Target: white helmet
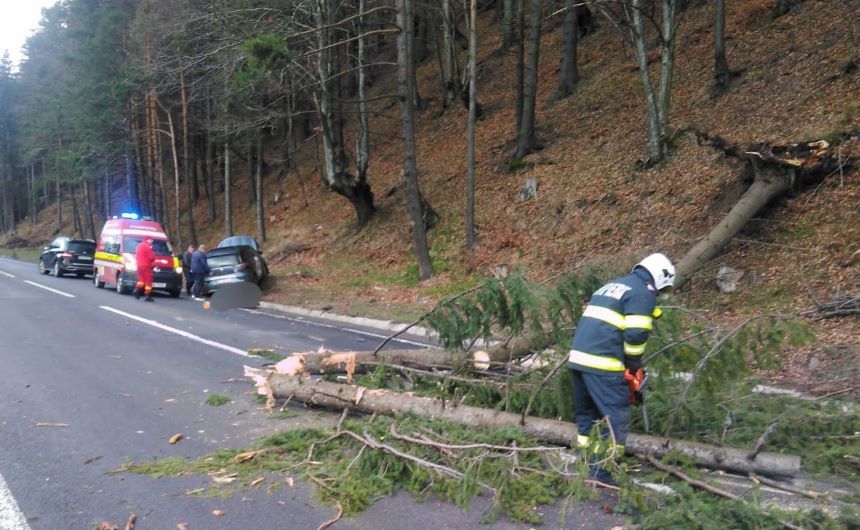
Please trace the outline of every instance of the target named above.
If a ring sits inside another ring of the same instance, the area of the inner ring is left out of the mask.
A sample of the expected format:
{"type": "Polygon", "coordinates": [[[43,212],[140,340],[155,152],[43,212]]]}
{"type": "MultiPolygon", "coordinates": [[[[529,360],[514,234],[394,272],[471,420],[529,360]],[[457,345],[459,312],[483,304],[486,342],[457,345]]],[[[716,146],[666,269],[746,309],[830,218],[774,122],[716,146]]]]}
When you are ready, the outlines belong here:
{"type": "Polygon", "coordinates": [[[675,278],[675,268],[671,261],[662,253],[656,253],[648,256],[638,263],[634,268],[641,267],[647,270],[651,275],[654,280],[654,286],[658,291],[666,287],[672,286],[675,278]]]}

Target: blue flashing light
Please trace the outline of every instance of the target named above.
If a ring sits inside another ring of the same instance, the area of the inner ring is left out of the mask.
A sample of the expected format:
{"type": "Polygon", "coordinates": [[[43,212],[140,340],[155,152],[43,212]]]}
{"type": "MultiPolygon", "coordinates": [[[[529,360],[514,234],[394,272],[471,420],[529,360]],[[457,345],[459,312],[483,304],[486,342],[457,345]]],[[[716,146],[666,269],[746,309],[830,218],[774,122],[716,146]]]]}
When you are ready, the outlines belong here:
{"type": "Polygon", "coordinates": [[[136,213],[132,213],[124,212],[126,213],[122,213],[120,217],[124,219],[138,220],[140,216],[136,213]]]}

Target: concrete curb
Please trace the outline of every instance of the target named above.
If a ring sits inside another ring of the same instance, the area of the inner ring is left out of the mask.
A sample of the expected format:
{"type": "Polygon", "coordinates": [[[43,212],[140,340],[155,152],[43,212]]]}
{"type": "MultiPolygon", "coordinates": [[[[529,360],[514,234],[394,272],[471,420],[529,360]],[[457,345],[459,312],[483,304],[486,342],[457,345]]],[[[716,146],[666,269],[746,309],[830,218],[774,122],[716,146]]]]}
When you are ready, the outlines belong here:
{"type": "MultiPolygon", "coordinates": [[[[400,323],[387,320],[375,319],[363,317],[355,317],[337,314],[326,311],[309,309],[298,306],[291,306],[263,301],[259,302],[259,308],[268,309],[285,313],[316,318],[347,324],[375,329],[395,333],[407,328],[408,324],[400,323]]],[[[437,338],[435,332],[427,328],[415,325],[409,328],[407,332],[409,335],[431,339],[437,338]]]]}

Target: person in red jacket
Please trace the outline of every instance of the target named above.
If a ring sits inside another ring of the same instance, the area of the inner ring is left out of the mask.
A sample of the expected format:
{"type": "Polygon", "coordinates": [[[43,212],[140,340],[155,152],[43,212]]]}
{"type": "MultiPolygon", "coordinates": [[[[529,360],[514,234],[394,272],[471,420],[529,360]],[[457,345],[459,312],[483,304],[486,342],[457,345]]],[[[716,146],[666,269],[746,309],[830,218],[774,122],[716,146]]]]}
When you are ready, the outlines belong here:
{"type": "Polygon", "coordinates": [[[137,273],[138,279],[135,291],[135,298],[140,299],[141,295],[145,294],[145,301],[154,301],[151,296],[153,281],[153,269],[154,253],[152,249],[152,238],[148,237],[138,245],[135,254],[137,266],[137,273]]]}

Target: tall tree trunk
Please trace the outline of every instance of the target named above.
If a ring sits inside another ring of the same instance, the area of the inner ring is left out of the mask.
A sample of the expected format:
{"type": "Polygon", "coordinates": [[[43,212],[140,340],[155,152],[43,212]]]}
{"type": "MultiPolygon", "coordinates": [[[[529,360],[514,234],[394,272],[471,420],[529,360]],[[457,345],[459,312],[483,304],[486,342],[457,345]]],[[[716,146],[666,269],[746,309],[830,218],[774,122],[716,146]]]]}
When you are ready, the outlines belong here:
{"type": "Polygon", "coordinates": [[[454,37],[456,26],[453,11],[452,0],[442,0],[442,11],[441,15],[442,29],[442,66],[443,88],[443,109],[448,110],[459,95],[461,91],[459,76],[457,73],[457,58],[456,43],[454,37]]]}
{"type": "MultiPolygon", "coordinates": [[[[341,107],[340,83],[334,77],[334,73],[340,71],[340,65],[336,63],[338,54],[330,52],[330,46],[333,42],[331,31],[334,13],[332,0],[318,0],[316,16],[318,27],[322,28],[318,33],[320,53],[317,63],[319,79],[319,91],[315,96],[318,117],[320,121],[325,165],[324,180],[329,189],[348,199],[356,211],[358,229],[362,228],[372,216],[376,209],[373,200],[373,194],[367,180],[351,174],[348,169],[348,160],[345,150],[343,134],[343,113],[341,107]]],[[[414,91],[410,98],[414,97],[414,91]]]]}
{"type": "Polygon", "coordinates": [[[477,32],[476,28],[477,18],[477,0],[471,0],[470,13],[469,36],[469,109],[467,132],[467,171],[466,194],[466,218],[465,222],[466,232],[466,247],[471,250],[475,245],[474,207],[475,193],[475,133],[477,114],[477,72],[476,68],[477,42],[477,32]]]}
{"type": "Polygon", "coordinates": [[[577,53],[579,34],[578,13],[576,5],[578,0],[566,0],[565,7],[566,11],[563,25],[564,41],[562,56],[559,74],[559,86],[552,98],[554,101],[566,98],[572,94],[580,79],[580,75],[578,69],[578,62],[577,53]]]}
{"type": "Polygon", "coordinates": [[[429,254],[429,249],[424,222],[420,188],[418,182],[415,143],[414,118],[414,64],[412,50],[413,39],[412,8],[412,0],[396,0],[397,16],[397,24],[401,30],[397,38],[398,88],[400,100],[400,110],[404,144],[404,176],[406,187],[406,198],[412,226],[413,238],[419,273],[419,279],[423,281],[430,278],[432,274],[432,267],[429,254]]]}
{"type": "Polygon", "coordinates": [[[526,67],[523,89],[522,118],[518,133],[516,150],[514,155],[514,159],[521,159],[540,146],[535,134],[536,95],[537,91],[542,15],[542,0],[532,0],[531,4],[532,14],[528,47],[528,63],[526,67]]]}
{"type": "Polygon", "coordinates": [[[266,241],[266,228],[263,193],[264,189],[263,174],[264,161],[263,154],[263,148],[262,131],[257,131],[257,156],[255,168],[255,183],[256,207],[256,212],[258,239],[261,243],[266,241]]]}
{"type": "Polygon", "coordinates": [[[514,0],[496,0],[503,3],[503,12],[501,24],[502,24],[502,50],[508,50],[512,44],[513,40],[513,22],[514,0]]]}
{"type": "Polygon", "coordinates": [[[721,93],[727,88],[730,81],[731,73],[726,55],[725,40],[725,0],[715,0],[715,37],[714,37],[715,81],[714,92],[717,94],[721,93]]]}
{"type": "MultiPolygon", "coordinates": [[[[366,89],[367,85],[366,58],[366,42],[363,36],[366,29],[364,17],[359,17],[358,30],[359,35],[357,60],[358,64],[358,87],[359,109],[359,133],[356,148],[356,156],[357,176],[358,180],[366,180],[369,163],[369,129],[368,110],[366,89]]],[[[363,13],[366,8],[366,0],[359,0],[359,12],[363,13]]]]}
{"type": "Polygon", "coordinates": [[[87,235],[90,239],[96,239],[95,229],[95,225],[93,217],[93,209],[89,191],[90,186],[88,181],[85,180],[81,182],[81,188],[83,199],[83,205],[84,209],[83,216],[85,223],[85,228],[87,235]]]}
{"type": "Polygon", "coordinates": [[[33,162],[30,165],[30,194],[31,214],[30,216],[31,224],[35,226],[37,223],[37,206],[36,201],[35,178],[35,168],[33,162]]]}
{"type": "MultiPolygon", "coordinates": [[[[56,230],[59,231],[62,229],[63,220],[62,209],[62,196],[59,161],[55,159],[55,171],[56,193],[57,210],[56,225],[56,230]]],[[[58,143],[59,150],[62,150],[62,140],[59,138],[58,143]]]]}
{"type": "Polygon", "coordinates": [[[671,107],[671,93],[673,81],[674,58],[676,43],[676,24],[678,13],[677,0],[663,0],[661,4],[662,10],[661,51],[661,63],[658,108],[658,114],[660,122],[661,144],[661,159],[668,157],[669,141],[669,119],[671,107]]]}
{"type": "Polygon", "coordinates": [[[525,23],[524,0],[514,0],[516,9],[516,25],[515,29],[516,57],[516,127],[517,134],[520,130],[522,125],[524,93],[525,67],[525,23]]]}
{"type": "Polygon", "coordinates": [[[167,109],[165,109],[168,119],[168,124],[171,143],[171,149],[174,171],[175,216],[176,236],[175,240],[179,249],[184,248],[181,227],[181,218],[180,175],[179,164],[176,141],[176,133],[172,118],[172,113],[167,109]]]}
{"type": "Polygon", "coordinates": [[[231,199],[231,180],[230,147],[229,141],[226,141],[224,148],[224,160],[223,164],[224,182],[224,197],[225,211],[224,215],[225,219],[225,238],[233,236],[232,206],[231,199]]]}
{"type": "Polygon", "coordinates": [[[70,191],[72,206],[73,229],[75,234],[79,234],[83,237],[84,231],[83,224],[81,218],[77,200],[75,188],[72,186],[70,186],[70,191]]]}
{"type": "Polygon", "coordinates": [[[210,94],[207,89],[205,101],[205,118],[206,122],[205,141],[205,160],[204,164],[205,172],[205,185],[207,196],[209,222],[214,223],[216,216],[214,180],[214,163],[216,156],[216,149],[212,137],[212,106],[210,94]]]}
{"type": "Polygon", "coordinates": [[[631,37],[645,95],[648,116],[649,130],[649,154],[651,163],[655,163],[661,160],[663,135],[660,126],[661,121],[659,116],[659,112],[650,79],[645,48],[645,32],[642,20],[642,0],[632,0],[632,13],[633,23],[631,37]]]}
{"type": "MultiPolygon", "coordinates": [[[[180,62],[180,92],[182,119],[182,143],[183,147],[182,162],[183,177],[186,184],[187,196],[187,213],[189,229],[189,243],[197,247],[198,242],[194,218],[193,208],[197,198],[197,194],[196,171],[191,171],[191,163],[189,153],[188,97],[187,96],[184,71],[182,64],[180,62]]],[[[178,248],[182,249],[181,244],[178,248]]],[[[179,207],[177,203],[177,211],[179,207]]]]}
{"type": "MultiPolygon", "coordinates": [[[[136,192],[137,188],[136,179],[134,177],[134,170],[133,162],[128,155],[124,155],[125,169],[125,177],[127,193],[127,207],[132,208],[136,211],[140,211],[140,207],[136,199],[137,195],[136,192]]],[[[108,217],[110,217],[110,212],[108,212],[108,217]]]]}
{"type": "Polygon", "coordinates": [[[256,146],[256,131],[249,131],[247,142],[247,173],[250,185],[247,186],[248,200],[250,205],[254,204],[256,200],[256,174],[255,170],[256,166],[256,146]]]}

